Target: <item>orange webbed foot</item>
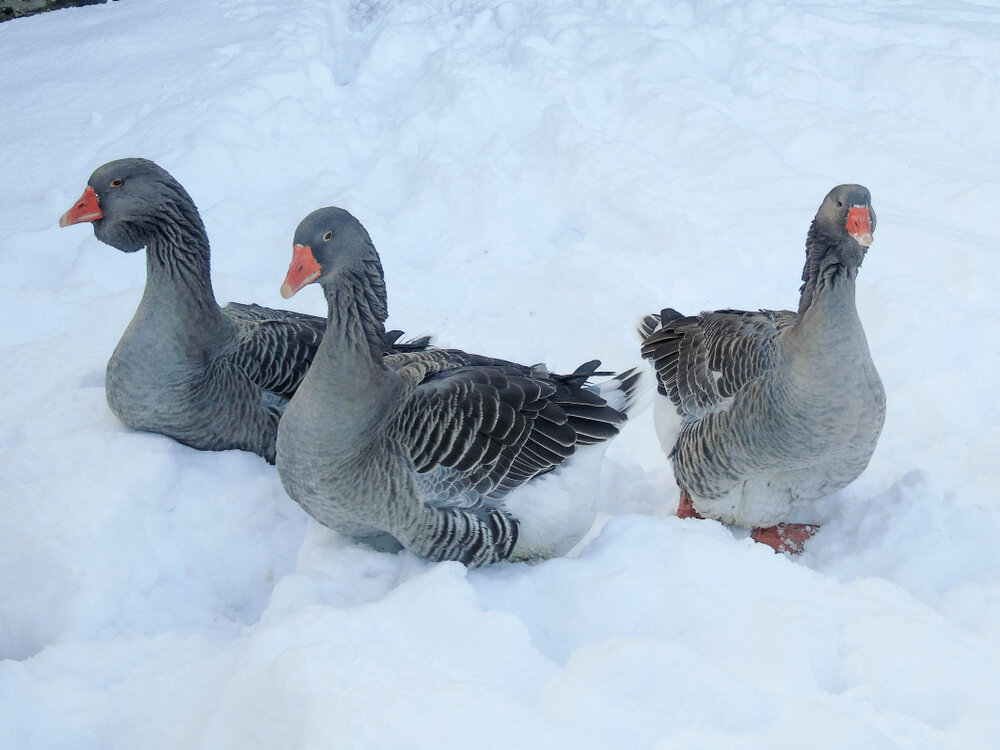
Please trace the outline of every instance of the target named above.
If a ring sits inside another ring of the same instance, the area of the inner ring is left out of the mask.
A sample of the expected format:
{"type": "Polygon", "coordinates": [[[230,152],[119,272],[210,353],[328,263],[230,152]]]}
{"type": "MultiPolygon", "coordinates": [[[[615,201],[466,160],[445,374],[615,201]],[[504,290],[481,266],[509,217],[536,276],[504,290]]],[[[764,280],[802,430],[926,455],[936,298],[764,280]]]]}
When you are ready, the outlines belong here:
{"type": "Polygon", "coordinates": [[[811,524],[781,523],[771,527],[756,528],[751,531],[751,537],[757,542],[769,545],[778,553],[788,553],[792,555],[796,555],[802,552],[806,541],[819,529],[819,525],[811,524]]]}
{"type": "Polygon", "coordinates": [[[696,511],[692,503],[690,496],[685,490],[681,490],[681,493],[678,508],[676,514],[678,518],[690,518],[703,519],[704,517],[696,511]]]}

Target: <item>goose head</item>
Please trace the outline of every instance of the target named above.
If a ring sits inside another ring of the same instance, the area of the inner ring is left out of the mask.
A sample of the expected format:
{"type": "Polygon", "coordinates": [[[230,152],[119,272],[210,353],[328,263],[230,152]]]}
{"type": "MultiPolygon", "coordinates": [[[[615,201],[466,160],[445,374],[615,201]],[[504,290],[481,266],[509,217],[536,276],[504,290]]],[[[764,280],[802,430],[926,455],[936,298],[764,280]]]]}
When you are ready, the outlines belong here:
{"type": "Polygon", "coordinates": [[[834,261],[851,269],[858,269],[873,241],[873,234],[876,224],[876,216],[871,204],[871,193],[863,185],[845,184],[833,188],[827,195],[819,208],[811,226],[807,243],[807,253],[821,252],[834,261]]]}
{"type": "Polygon", "coordinates": [[[326,207],[314,211],[301,221],[294,234],[292,262],[280,291],[284,298],[291,297],[308,284],[316,282],[325,285],[334,283],[339,276],[356,273],[372,266],[376,276],[381,276],[381,268],[377,253],[366,230],[356,218],[345,210],[335,207],[326,207]]]}
{"type": "Polygon", "coordinates": [[[202,225],[190,197],[181,185],[166,171],[150,160],[138,158],[127,158],[108,162],[93,172],[81,197],[58,221],[61,227],[84,222],[92,222],[96,238],[124,252],[134,252],[148,245],[152,237],[170,232],[169,224],[191,224],[200,229],[202,225]]]}

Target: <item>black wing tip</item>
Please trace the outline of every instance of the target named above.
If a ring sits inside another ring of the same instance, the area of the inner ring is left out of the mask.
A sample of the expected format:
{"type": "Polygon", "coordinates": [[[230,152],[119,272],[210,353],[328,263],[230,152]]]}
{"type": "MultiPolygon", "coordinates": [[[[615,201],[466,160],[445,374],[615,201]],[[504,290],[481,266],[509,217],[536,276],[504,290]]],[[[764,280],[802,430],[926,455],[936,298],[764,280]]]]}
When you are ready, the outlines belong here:
{"type": "Polygon", "coordinates": [[[433,338],[429,335],[424,335],[404,341],[400,341],[400,338],[405,335],[403,331],[398,329],[394,329],[383,332],[382,336],[382,340],[385,347],[395,353],[414,352],[424,351],[431,347],[433,338]]]}
{"type": "Polygon", "coordinates": [[[667,307],[662,309],[659,313],[652,313],[644,315],[638,322],[636,328],[638,335],[644,344],[653,334],[659,331],[674,328],[679,324],[696,321],[697,317],[686,316],[675,309],[667,307]]]}
{"type": "Polygon", "coordinates": [[[641,341],[645,341],[661,325],[661,318],[659,314],[651,313],[643,316],[636,324],[636,331],[641,341]]]}
{"type": "Polygon", "coordinates": [[[621,373],[615,375],[613,379],[619,382],[618,390],[623,393],[626,401],[625,405],[621,411],[626,415],[630,413],[635,403],[643,377],[643,371],[636,367],[634,367],[621,373]]]}
{"type": "Polygon", "coordinates": [[[602,442],[616,436],[628,420],[630,413],[636,402],[643,376],[641,369],[633,367],[621,373],[613,374],[608,380],[575,389],[575,399],[559,405],[569,416],[569,425],[576,433],[575,443],[579,445],[588,445],[602,442]]]}
{"type": "Polygon", "coordinates": [[[612,376],[614,373],[610,371],[600,371],[601,360],[597,359],[593,359],[586,362],[577,367],[572,373],[564,375],[549,373],[548,376],[568,386],[579,388],[584,388],[590,378],[595,377],[612,376]]]}

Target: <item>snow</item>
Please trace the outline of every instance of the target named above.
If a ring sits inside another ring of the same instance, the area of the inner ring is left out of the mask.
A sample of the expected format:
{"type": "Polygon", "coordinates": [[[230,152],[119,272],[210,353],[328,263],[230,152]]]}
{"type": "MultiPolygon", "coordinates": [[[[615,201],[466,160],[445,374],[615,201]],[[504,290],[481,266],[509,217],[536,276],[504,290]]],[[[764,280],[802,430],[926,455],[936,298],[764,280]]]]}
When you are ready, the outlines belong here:
{"type": "Polygon", "coordinates": [[[0,362],[7,386],[0,394],[0,746],[19,749],[302,748],[992,748],[1000,731],[1000,420],[993,392],[1000,369],[1000,316],[992,294],[1000,269],[1000,8],[951,0],[810,2],[495,0],[333,2],[146,0],[73,9],[0,23],[4,198],[0,205],[0,362]],[[103,369],[143,290],[144,262],[98,243],[87,226],[56,227],[96,166],[125,155],[152,158],[176,176],[197,201],[212,240],[216,297],[323,313],[323,297],[312,287],[286,303],[279,295],[296,223],[317,206],[340,205],[361,218],[384,258],[392,326],[473,351],[569,370],[594,356],[618,371],[640,363],[634,321],[661,308],[795,307],[806,228],[825,193],[842,181],[870,187],[879,226],[859,280],[858,306],[888,394],[887,424],[869,469],[853,485],[807,512],[824,526],[796,560],[777,555],[714,522],[673,519],[677,491],[653,430],[650,397],[606,453],[599,500],[602,524],[572,557],[474,570],[364,549],[317,525],[284,495],[273,469],[249,453],[203,453],[121,426],[104,404],[103,369]]]}

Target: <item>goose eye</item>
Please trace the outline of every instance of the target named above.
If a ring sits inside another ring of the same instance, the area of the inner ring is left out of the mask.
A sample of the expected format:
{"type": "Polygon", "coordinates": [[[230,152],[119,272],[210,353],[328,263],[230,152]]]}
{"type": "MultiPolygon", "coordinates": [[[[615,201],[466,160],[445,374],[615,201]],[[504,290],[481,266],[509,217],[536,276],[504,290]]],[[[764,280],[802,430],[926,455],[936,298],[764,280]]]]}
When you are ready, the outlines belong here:
{"type": "Polygon", "coordinates": [[[323,241],[327,242],[331,240],[333,238],[333,234],[332,230],[328,230],[323,236],[323,241]]]}
{"type": "Polygon", "coordinates": [[[116,187],[114,188],[121,187],[123,184],[123,180],[120,178],[116,178],[110,181],[111,188],[112,187],[116,187]]]}
{"type": "Polygon", "coordinates": [[[838,202],[837,204],[839,208],[842,208],[843,206],[843,202],[838,200],[838,202]]]}

